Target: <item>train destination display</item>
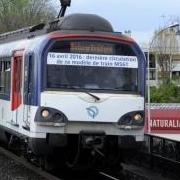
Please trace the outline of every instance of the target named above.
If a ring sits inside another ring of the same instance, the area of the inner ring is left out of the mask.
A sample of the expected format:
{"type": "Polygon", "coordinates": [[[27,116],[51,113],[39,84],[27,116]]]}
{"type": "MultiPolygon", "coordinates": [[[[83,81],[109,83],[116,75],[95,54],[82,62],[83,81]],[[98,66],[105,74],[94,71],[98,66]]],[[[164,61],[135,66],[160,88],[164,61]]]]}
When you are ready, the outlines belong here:
{"type": "Polygon", "coordinates": [[[70,52],[73,53],[82,53],[89,54],[87,53],[96,54],[111,54],[111,55],[113,54],[115,50],[114,45],[106,43],[91,42],[85,41],[79,41],[77,42],[71,42],[70,45],[70,52]]]}

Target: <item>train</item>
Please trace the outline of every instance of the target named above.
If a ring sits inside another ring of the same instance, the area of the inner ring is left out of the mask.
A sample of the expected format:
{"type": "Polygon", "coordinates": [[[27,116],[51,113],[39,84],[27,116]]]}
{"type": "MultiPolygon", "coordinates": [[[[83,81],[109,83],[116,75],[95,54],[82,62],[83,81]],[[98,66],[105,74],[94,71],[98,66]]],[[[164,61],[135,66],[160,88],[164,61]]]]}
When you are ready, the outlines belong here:
{"type": "Polygon", "coordinates": [[[113,30],[113,28],[109,21],[95,14],[81,14],[77,13],[59,17],[54,21],[48,23],[44,23],[10,32],[5,33],[0,35],[0,140],[11,146],[14,144],[23,144],[23,148],[27,155],[29,154],[44,158],[50,157],[58,151],[57,156],[64,160],[70,167],[75,166],[78,158],[84,153],[83,159],[94,159],[86,157],[93,157],[101,156],[107,158],[112,156],[115,161],[120,148],[133,147],[144,140],[145,102],[145,76],[146,62],[145,57],[141,49],[133,39],[113,30]]]}

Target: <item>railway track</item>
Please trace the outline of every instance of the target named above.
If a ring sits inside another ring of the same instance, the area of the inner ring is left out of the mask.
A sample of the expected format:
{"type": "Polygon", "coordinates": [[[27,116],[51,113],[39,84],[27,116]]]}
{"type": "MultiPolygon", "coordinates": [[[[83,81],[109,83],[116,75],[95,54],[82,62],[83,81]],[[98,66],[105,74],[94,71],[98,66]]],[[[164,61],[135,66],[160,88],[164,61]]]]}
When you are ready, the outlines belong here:
{"type": "Polygon", "coordinates": [[[168,178],[164,176],[159,172],[157,172],[152,169],[146,168],[147,167],[142,167],[137,165],[127,164],[122,164],[123,168],[123,172],[118,176],[119,175],[114,175],[111,173],[107,173],[102,171],[98,173],[102,176],[101,177],[100,179],[105,180],[173,180],[170,178],[168,178]]]}
{"type": "Polygon", "coordinates": [[[67,174],[69,175],[63,175],[62,178],[64,180],[125,180],[121,178],[119,178],[119,177],[112,174],[112,173],[101,171],[92,171],[94,170],[87,172],[71,173],[73,172],[69,173],[67,174]]]}
{"type": "Polygon", "coordinates": [[[131,155],[132,158],[127,161],[128,163],[132,165],[126,165],[125,163],[124,167],[123,165],[125,172],[127,168],[128,173],[133,175],[133,174],[144,177],[147,180],[179,180],[180,178],[180,171],[179,173],[180,165],[180,146],[179,142],[172,140],[164,138],[146,134],[145,137],[145,142],[143,146],[135,153],[134,152],[134,156],[131,155]]]}
{"type": "Polygon", "coordinates": [[[33,165],[32,165],[24,160],[23,158],[17,156],[11,152],[1,147],[0,148],[0,180],[60,180],[60,179],[48,173],[33,165]]]}
{"type": "Polygon", "coordinates": [[[108,172],[99,171],[95,170],[85,171],[73,171],[71,170],[67,171],[67,168],[64,172],[63,170],[55,173],[57,174],[55,175],[51,174],[32,164],[28,162],[23,158],[25,157],[20,157],[16,155],[12,152],[7,149],[0,147],[0,180],[84,180],[84,179],[88,180],[92,180],[96,179],[101,180],[120,180],[119,178],[115,176],[108,172]]]}
{"type": "Polygon", "coordinates": [[[179,142],[171,141],[168,139],[159,138],[151,136],[151,137],[146,135],[145,138],[145,144],[142,148],[135,152],[132,153],[134,153],[127,162],[120,165],[122,165],[122,169],[117,172],[113,172],[113,169],[107,170],[103,170],[103,169],[99,171],[97,170],[79,175],[75,178],[75,176],[71,177],[65,178],[65,180],[92,180],[96,179],[101,180],[179,180],[180,178],[180,171],[179,173],[180,165],[180,147],[179,142]]]}
{"type": "MultiPolygon", "coordinates": [[[[100,175],[105,178],[111,180],[120,180],[120,178],[114,176],[104,172],[101,172],[100,170],[99,175],[100,175]]],[[[121,179],[122,179],[122,178],[121,177],[121,179]]]]}
{"type": "Polygon", "coordinates": [[[77,172],[69,171],[66,172],[60,171],[55,175],[50,174],[35,166],[29,163],[24,159],[1,147],[0,148],[0,180],[61,180],[59,179],[68,180],[92,180],[96,179],[101,180],[175,180],[179,180],[179,177],[175,176],[167,175],[167,172],[173,172],[173,166],[175,171],[177,164],[175,160],[174,161],[166,156],[163,151],[162,154],[158,154],[159,152],[156,147],[158,147],[161,149],[158,144],[159,141],[153,143],[153,147],[144,148],[143,151],[140,151],[137,153],[135,158],[129,161],[129,164],[122,164],[123,170],[119,170],[119,172],[114,172],[110,170],[106,171],[107,170],[92,170],[85,172],[81,171],[77,172]],[[151,150],[151,152],[148,151],[151,150]]]}
{"type": "Polygon", "coordinates": [[[150,168],[146,167],[133,164],[123,164],[124,172],[124,177],[126,177],[122,180],[173,180],[170,178],[166,177],[162,175],[162,173],[150,168]]]}
{"type": "Polygon", "coordinates": [[[170,178],[168,178],[164,176],[159,172],[157,172],[152,169],[147,168],[139,166],[140,165],[124,164],[123,165],[123,171],[119,173],[118,172],[116,173],[109,171],[97,171],[78,173],[70,173],[67,175],[61,177],[65,180],[173,180],[170,178]]]}

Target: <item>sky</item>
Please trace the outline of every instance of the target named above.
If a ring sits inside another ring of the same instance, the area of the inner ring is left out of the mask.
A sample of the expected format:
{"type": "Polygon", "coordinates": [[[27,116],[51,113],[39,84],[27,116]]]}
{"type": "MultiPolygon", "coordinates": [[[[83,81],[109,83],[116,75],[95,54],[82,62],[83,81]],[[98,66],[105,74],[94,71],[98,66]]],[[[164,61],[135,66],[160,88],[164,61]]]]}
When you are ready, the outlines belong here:
{"type": "MultiPolygon", "coordinates": [[[[67,14],[74,13],[88,13],[100,15],[110,21],[115,30],[115,31],[122,32],[129,30],[132,32],[132,36],[137,42],[142,43],[148,43],[151,39],[154,31],[160,27],[163,27],[172,24],[179,17],[180,19],[180,0],[71,0],[71,7],[67,9],[67,14]]],[[[59,7],[59,0],[53,0],[54,4],[57,10],[59,7]]]]}

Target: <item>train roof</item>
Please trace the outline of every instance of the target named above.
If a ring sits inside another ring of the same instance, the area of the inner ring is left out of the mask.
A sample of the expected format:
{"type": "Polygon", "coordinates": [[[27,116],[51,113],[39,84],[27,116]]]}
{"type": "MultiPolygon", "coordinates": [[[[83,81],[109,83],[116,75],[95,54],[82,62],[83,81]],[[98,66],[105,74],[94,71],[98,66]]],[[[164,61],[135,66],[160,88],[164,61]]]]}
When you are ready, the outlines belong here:
{"type": "Polygon", "coordinates": [[[114,31],[112,25],[105,19],[97,15],[91,14],[72,14],[55,20],[47,24],[43,23],[33,26],[28,27],[14,31],[2,34],[0,34],[0,44],[14,41],[22,39],[30,39],[38,36],[41,35],[56,31],[70,31],[68,30],[75,31],[73,30],[96,32],[94,31],[104,32],[108,32],[113,33],[114,31]]]}
{"type": "Polygon", "coordinates": [[[59,25],[59,29],[64,30],[82,30],[95,31],[112,32],[114,31],[112,25],[105,19],[97,15],[91,14],[74,14],[67,16],[63,18],[59,25]]]}

